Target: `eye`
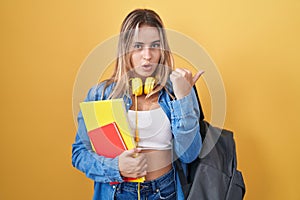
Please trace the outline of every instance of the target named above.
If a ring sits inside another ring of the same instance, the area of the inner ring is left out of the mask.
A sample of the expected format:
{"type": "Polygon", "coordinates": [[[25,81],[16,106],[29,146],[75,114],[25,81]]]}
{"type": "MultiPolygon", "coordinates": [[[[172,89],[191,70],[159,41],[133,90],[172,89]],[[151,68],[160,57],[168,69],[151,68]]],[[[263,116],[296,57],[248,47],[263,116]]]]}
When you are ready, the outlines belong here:
{"type": "Polygon", "coordinates": [[[151,46],[151,48],[160,48],[160,43],[153,43],[151,46]]]}
{"type": "Polygon", "coordinates": [[[133,47],[135,49],[141,49],[142,47],[142,45],[140,44],[134,44],[133,47]]]}

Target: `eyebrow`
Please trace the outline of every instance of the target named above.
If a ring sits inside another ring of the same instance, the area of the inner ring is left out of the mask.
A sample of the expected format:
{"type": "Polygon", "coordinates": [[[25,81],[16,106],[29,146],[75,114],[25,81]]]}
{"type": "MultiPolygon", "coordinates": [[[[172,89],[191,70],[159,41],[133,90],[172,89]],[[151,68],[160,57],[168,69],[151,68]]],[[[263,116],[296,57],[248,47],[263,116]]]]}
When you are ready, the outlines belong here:
{"type": "MultiPolygon", "coordinates": [[[[151,44],[160,42],[160,40],[156,40],[152,42],[151,43],[151,44]]],[[[134,42],[134,44],[144,44],[146,43],[140,42],[134,42]]]]}

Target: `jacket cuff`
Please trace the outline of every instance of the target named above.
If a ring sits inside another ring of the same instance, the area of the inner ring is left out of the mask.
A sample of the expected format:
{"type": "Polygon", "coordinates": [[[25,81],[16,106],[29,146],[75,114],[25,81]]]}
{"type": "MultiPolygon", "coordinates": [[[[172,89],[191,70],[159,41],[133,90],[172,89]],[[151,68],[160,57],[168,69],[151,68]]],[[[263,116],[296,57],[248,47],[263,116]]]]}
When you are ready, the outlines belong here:
{"type": "Polygon", "coordinates": [[[110,166],[106,167],[108,168],[105,168],[104,172],[110,181],[108,182],[123,182],[123,177],[122,179],[121,175],[119,171],[118,162],[119,161],[118,157],[111,159],[111,161],[109,163],[110,166]]]}

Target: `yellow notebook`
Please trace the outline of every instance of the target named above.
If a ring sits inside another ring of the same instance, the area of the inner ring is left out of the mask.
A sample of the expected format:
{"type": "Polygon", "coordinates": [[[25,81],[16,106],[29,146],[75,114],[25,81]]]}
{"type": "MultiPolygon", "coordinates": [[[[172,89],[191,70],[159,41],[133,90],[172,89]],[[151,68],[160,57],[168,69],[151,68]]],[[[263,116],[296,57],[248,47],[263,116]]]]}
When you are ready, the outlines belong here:
{"type": "Polygon", "coordinates": [[[128,122],[126,111],[123,99],[113,99],[111,100],[93,101],[80,103],[80,106],[83,116],[87,130],[90,131],[105,125],[115,122],[120,130],[123,140],[128,150],[134,148],[135,144],[133,138],[131,129],[128,122]]]}
{"type": "MultiPolygon", "coordinates": [[[[128,150],[136,147],[133,137],[131,128],[130,128],[124,103],[123,99],[118,99],[104,100],[98,101],[94,101],[84,102],[80,103],[80,107],[84,120],[88,132],[89,132],[105,125],[115,122],[121,134],[123,140],[128,150]]],[[[132,182],[142,182],[146,179],[142,178],[137,179],[127,179],[127,181],[132,182]]]]}

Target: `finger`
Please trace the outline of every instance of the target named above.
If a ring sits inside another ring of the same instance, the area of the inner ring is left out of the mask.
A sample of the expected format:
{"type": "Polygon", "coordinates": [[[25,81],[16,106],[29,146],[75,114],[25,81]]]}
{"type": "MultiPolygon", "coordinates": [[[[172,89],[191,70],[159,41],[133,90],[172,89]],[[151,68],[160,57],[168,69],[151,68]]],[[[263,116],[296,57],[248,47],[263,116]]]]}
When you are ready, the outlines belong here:
{"type": "Polygon", "coordinates": [[[187,80],[190,80],[192,85],[192,73],[188,70],[179,68],[173,71],[172,72],[170,76],[170,79],[171,77],[174,81],[174,79],[183,77],[184,78],[187,80]]]}
{"type": "Polygon", "coordinates": [[[192,75],[191,71],[187,70],[189,69],[180,68],[176,68],[176,70],[174,71],[176,71],[182,75],[183,77],[190,76],[192,75]]]}
{"type": "Polygon", "coordinates": [[[185,68],[177,68],[178,70],[184,73],[186,73],[190,74],[191,72],[191,71],[185,68]]]}
{"type": "Polygon", "coordinates": [[[181,76],[181,72],[176,70],[175,70],[173,71],[172,71],[171,75],[175,76],[178,77],[176,76],[181,76]]]}
{"type": "Polygon", "coordinates": [[[196,74],[193,78],[193,86],[205,71],[203,70],[201,70],[196,73],[196,74]]]}
{"type": "Polygon", "coordinates": [[[144,171],[140,173],[139,173],[138,177],[142,177],[147,175],[147,171],[146,170],[144,171]]]}
{"type": "Polygon", "coordinates": [[[180,73],[181,74],[187,72],[182,68],[177,68],[173,71],[180,73]]]}
{"type": "Polygon", "coordinates": [[[133,151],[134,149],[134,153],[138,153],[142,151],[142,148],[134,148],[133,151]]]}
{"type": "Polygon", "coordinates": [[[147,159],[145,155],[141,155],[139,158],[138,163],[136,163],[140,166],[144,166],[147,165],[147,159]]]}
{"type": "Polygon", "coordinates": [[[132,157],[136,157],[141,150],[140,148],[134,148],[123,152],[123,153],[127,158],[127,156],[132,157]]]}
{"type": "Polygon", "coordinates": [[[147,171],[148,167],[148,164],[144,162],[140,163],[138,166],[137,164],[136,170],[140,173],[146,171],[147,171]]]}
{"type": "Polygon", "coordinates": [[[144,172],[138,173],[136,178],[140,178],[146,176],[147,175],[147,171],[142,171],[144,172]]]}
{"type": "Polygon", "coordinates": [[[129,149],[131,150],[127,150],[122,153],[123,154],[126,156],[129,156],[135,153],[135,149],[129,149]]]}
{"type": "Polygon", "coordinates": [[[143,150],[140,148],[134,148],[134,153],[132,155],[133,158],[137,158],[140,157],[141,154],[139,153],[143,150]]]}
{"type": "Polygon", "coordinates": [[[181,74],[179,72],[173,71],[172,72],[170,75],[171,82],[172,81],[173,81],[177,78],[181,77],[181,74]]]}

